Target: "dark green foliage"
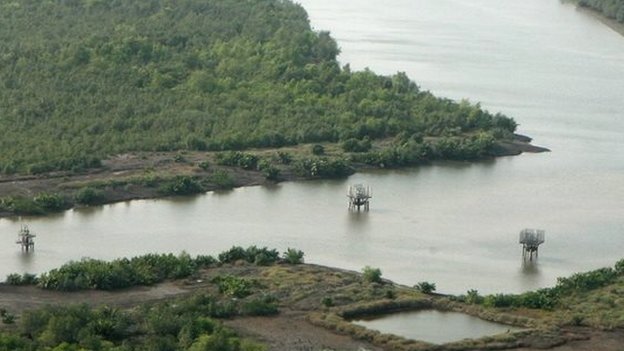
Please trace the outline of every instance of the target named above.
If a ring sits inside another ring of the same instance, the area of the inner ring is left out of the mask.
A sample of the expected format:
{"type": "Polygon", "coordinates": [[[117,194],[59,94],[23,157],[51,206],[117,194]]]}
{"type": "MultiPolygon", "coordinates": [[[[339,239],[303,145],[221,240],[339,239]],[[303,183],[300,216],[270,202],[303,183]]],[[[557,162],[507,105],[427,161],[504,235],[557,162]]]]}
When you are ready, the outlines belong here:
{"type": "Polygon", "coordinates": [[[75,194],[74,199],[76,203],[86,205],[94,205],[102,203],[104,200],[104,195],[102,191],[91,187],[86,187],[81,189],[75,194]]]}
{"type": "Polygon", "coordinates": [[[205,171],[209,169],[210,167],[210,165],[208,161],[201,161],[203,162],[199,162],[198,165],[199,168],[205,171]]]}
{"type": "Polygon", "coordinates": [[[28,273],[25,273],[22,275],[15,273],[13,273],[8,275],[6,279],[6,283],[10,285],[35,285],[38,283],[38,279],[36,275],[28,273]]]}
{"type": "Polygon", "coordinates": [[[557,279],[557,285],[554,287],[559,291],[565,293],[576,291],[587,291],[599,288],[607,285],[613,282],[617,276],[616,270],[609,268],[602,268],[600,269],[583,273],[576,273],[569,277],[557,279]]]}
{"type": "Polygon", "coordinates": [[[45,214],[44,209],[36,203],[32,200],[34,199],[17,196],[8,196],[10,197],[0,198],[0,210],[9,212],[20,215],[22,214],[27,215],[38,215],[45,214]]]}
{"type": "Polygon", "coordinates": [[[71,262],[43,274],[39,278],[39,285],[46,289],[68,291],[90,289],[111,290],[124,288],[139,285],[151,285],[169,279],[176,279],[189,277],[200,268],[207,267],[213,264],[214,260],[206,256],[199,256],[194,259],[185,253],[176,256],[171,254],[150,254],[129,259],[120,259],[109,262],[91,259],[84,259],[80,261],[71,262]]]}
{"type": "Polygon", "coordinates": [[[296,265],[297,264],[303,264],[304,262],[304,253],[303,251],[292,248],[288,248],[286,252],[284,252],[283,256],[283,260],[287,263],[296,265]]]}
{"type": "Polygon", "coordinates": [[[489,307],[524,307],[536,309],[543,309],[550,310],[558,306],[562,298],[572,294],[581,293],[601,288],[613,283],[619,277],[623,276],[624,259],[616,263],[615,268],[603,268],[587,272],[574,274],[569,277],[561,278],[557,278],[557,284],[551,288],[545,288],[520,294],[498,294],[482,297],[474,290],[469,290],[467,295],[457,297],[458,299],[467,303],[476,304],[483,304],[489,307]]]}
{"type": "MultiPolygon", "coordinates": [[[[131,311],[126,311],[104,306],[94,309],[84,305],[56,307],[50,306],[37,310],[26,311],[23,315],[16,331],[11,334],[0,334],[0,350],[118,350],[129,351],[162,350],[242,351],[249,350],[264,350],[260,345],[241,339],[212,318],[228,317],[239,314],[237,306],[229,302],[220,302],[208,295],[199,294],[167,302],[141,306],[131,311]]],[[[258,306],[255,310],[259,312],[267,312],[258,306]]],[[[240,307],[241,311],[245,310],[250,308],[240,307]]]]}
{"type": "Polygon", "coordinates": [[[416,284],[415,288],[425,294],[429,294],[435,291],[436,289],[436,285],[437,284],[424,281],[416,284]]]}
{"type": "Polygon", "coordinates": [[[243,278],[241,278],[229,275],[224,276],[218,276],[213,279],[212,282],[217,284],[220,292],[225,295],[238,298],[243,298],[252,294],[252,289],[254,285],[253,281],[243,278]]]}
{"type": "Polygon", "coordinates": [[[365,282],[372,283],[382,283],[381,277],[382,275],[381,270],[378,268],[374,268],[367,266],[363,268],[362,273],[363,278],[365,282]]]}
{"type": "Polygon", "coordinates": [[[61,170],[80,171],[101,165],[101,158],[129,151],[236,150],[253,147],[277,147],[296,144],[384,138],[405,132],[435,136],[500,128],[513,132],[514,120],[484,111],[478,106],[441,99],[421,90],[402,72],[385,78],[370,71],[355,72],[341,67],[336,59],[337,45],[327,32],[312,32],[304,8],[289,1],[271,0],[253,2],[210,0],[99,1],[101,0],[0,2],[0,83],[0,130],[4,131],[0,145],[0,171],[40,173],[61,170]]]}
{"type": "Polygon", "coordinates": [[[188,195],[200,193],[204,190],[203,189],[199,182],[189,176],[176,176],[174,179],[169,181],[162,185],[159,190],[162,194],[169,195],[188,195]]]}
{"type": "Polygon", "coordinates": [[[324,145],[316,144],[312,146],[312,154],[317,156],[324,155],[325,151],[324,145]]]}
{"type": "Polygon", "coordinates": [[[295,171],[301,176],[308,177],[331,178],[341,178],[353,174],[354,171],[347,161],[340,159],[335,159],[335,160],[324,158],[305,158],[307,159],[298,160],[295,164],[295,171]]]}
{"type": "Polygon", "coordinates": [[[278,151],[277,154],[277,159],[279,163],[286,165],[290,164],[292,161],[292,155],[286,152],[280,151],[278,151]]]}
{"type": "Polygon", "coordinates": [[[33,201],[45,211],[50,212],[59,211],[67,208],[67,204],[65,200],[61,195],[57,194],[40,193],[33,198],[33,201]]]}
{"type": "Polygon", "coordinates": [[[187,162],[186,161],[185,156],[179,153],[177,154],[175,154],[173,158],[174,162],[179,163],[187,162]]]}
{"type": "Polygon", "coordinates": [[[356,138],[352,138],[345,140],[342,144],[342,149],[346,152],[356,152],[360,153],[369,151],[372,146],[370,139],[366,137],[361,140],[354,139],[356,138]]]}
{"type": "Polygon", "coordinates": [[[247,153],[239,152],[240,151],[235,152],[230,152],[217,153],[217,163],[220,165],[233,166],[237,166],[244,169],[249,170],[253,170],[257,169],[259,158],[255,155],[247,153]]]}
{"type": "Polygon", "coordinates": [[[566,0],[567,2],[571,2],[583,7],[587,7],[602,13],[606,17],[616,20],[621,23],[624,23],[624,0],[566,0]]]}
{"type": "Polygon", "coordinates": [[[246,249],[238,246],[233,246],[232,248],[218,255],[218,258],[221,263],[234,263],[238,261],[244,261],[258,265],[269,265],[275,263],[279,260],[279,252],[274,249],[270,249],[266,247],[260,248],[255,246],[251,246],[246,249]]]}
{"type": "Polygon", "coordinates": [[[274,300],[270,297],[266,297],[253,299],[249,301],[244,302],[241,307],[241,314],[245,315],[260,316],[277,315],[279,312],[278,308],[274,300]]]}
{"type": "Polygon", "coordinates": [[[235,183],[233,177],[226,171],[220,170],[216,170],[210,177],[210,182],[214,183],[219,189],[230,189],[234,187],[235,183]]]}
{"type": "Polygon", "coordinates": [[[280,171],[277,167],[272,165],[269,161],[265,160],[261,160],[258,164],[258,168],[263,174],[267,180],[270,180],[275,181],[279,179],[280,171]]]}
{"type": "Polygon", "coordinates": [[[326,307],[332,307],[334,304],[334,302],[332,298],[326,296],[321,299],[321,304],[326,307]]]}

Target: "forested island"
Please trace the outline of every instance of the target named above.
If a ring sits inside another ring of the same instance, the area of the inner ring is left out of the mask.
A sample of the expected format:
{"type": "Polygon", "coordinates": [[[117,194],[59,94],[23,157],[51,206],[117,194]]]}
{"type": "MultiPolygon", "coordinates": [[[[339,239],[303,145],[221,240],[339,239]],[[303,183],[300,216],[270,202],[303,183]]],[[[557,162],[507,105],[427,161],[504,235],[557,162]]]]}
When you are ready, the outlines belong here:
{"type": "Polygon", "coordinates": [[[573,3],[579,6],[591,9],[600,13],[607,18],[615,20],[620,23],[624,25],[624,0],[564,0],[567,2],[573,3]]]}
{"type": "Polygon", "coordinates": [[[4,132],[0,140],[0,183],[49,179],[36,184],[22,183],[19,189],[0,187],[0,213],[43,213],[76,205],[204,191],[210,189],[256,183],[232,174],[232,170],[220,166],[256,171],[271,180],[349,175],[357,166],[402,167],[439,159],[470,160],[522,152],[514,144],[515,120],[500,114],[492,114],[467,101],[457,102],[435,96],[421,89],[403,73],[383,77],[369,70],[355,72],[337,62],[338,46],[328,33],[312,31],[304,8],[289,1],[154,0],[145,2],[84,0],[42,2],[1,0],[0,5],[0,79],[0,127],[4,132]],[[142,186],[144,190],[132,195],[123,195],[122,187],[142,186]],[[168,160],[184,166],[162,172],[160,166],[168,160]],[[111,180],[112,175],[130,170],[142,173],[111,180]],[[129,158],[137,161],[131,166],[116,161],[129,158]],[[85,174],[102,174],[94,183],[94,176],[80,177],[85,174]],[[235,152],[255,149],[250,153],[235,152]]]}

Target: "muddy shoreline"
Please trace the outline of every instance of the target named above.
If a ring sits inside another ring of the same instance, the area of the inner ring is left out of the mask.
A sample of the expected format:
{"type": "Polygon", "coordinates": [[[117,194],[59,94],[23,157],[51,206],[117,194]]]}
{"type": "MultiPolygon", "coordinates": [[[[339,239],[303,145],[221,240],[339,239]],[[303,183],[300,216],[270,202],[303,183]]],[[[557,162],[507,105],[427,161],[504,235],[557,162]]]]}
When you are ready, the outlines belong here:
{"type": "MultiPolygon", "coordinates": [[[[41,193],[57,193],[70,200],[78,190],[86,186],[96,186],[102,190],[103,197],[97,206],[134,200],[164,198],[171,197],[160,192],[158,187],[163,181],[179,175],[190,176],[203,182],[203,192],[220,191],[220,187],[208,181],[213,173],[217,171],[226,172],[232,176],[233,188],[273,184],[277,182],[310,180],[319,178],[308,178],[299,176],[287,167],[282,168],[278,181],[267,180],[261,171],[253,170],[245,170],[238,167],[222,166],[216,164],[214,160],[215,152],[184,152],[184,162],[174,162],[177,152],[159,152],[157,153],[132,153],[115,156],[103,161],[103,167],[78,174],[59,172],[37,175],[0,176],[0,198],[12,196],[31,198],[41,193]],[[147,177],[153,177],[160,180],[156,184],[146,185],[143,179],[147,177]],[[202,169],[196,166],[207,159],[210,163],[209,169],[202,169]]],[[[551,151],[545,148],[532,145],[531,138],[516,134],[513,140],[497,142],[493,150],[493,157],[515,156],[524,153],[534,153],[551,151]]],[[[352,164],[355,172],[381,168],[360,164],[352,164]]],[[[304,148],[309,146],[299,146],[278,149],[284,152],[301,153],[304,148]]],[[[249,150],[258,155],[274,155],[278,150],[249,150]]],[[[14,217],[21,215],[0,209],[0,218],[14,217]]],[[[71,202],[64,210],[82,206],[71,202]]],[[[340,155],[331,151],[327,155],[331,157],[340,155]]],[[[34,214],[22,214],[29,217],[34,214]]],[[[46,215],[50,213],[39,214],[46,215]]]]}

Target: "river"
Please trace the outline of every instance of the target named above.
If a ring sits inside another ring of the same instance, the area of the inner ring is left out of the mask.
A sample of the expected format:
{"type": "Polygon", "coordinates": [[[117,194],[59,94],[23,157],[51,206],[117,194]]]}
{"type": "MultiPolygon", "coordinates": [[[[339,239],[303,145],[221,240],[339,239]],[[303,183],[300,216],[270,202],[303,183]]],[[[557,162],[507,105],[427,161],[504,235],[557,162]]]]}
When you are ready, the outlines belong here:
{"type": "Polygon", "coordinates": [[[422,87],[441,96],[480,102],[484,108],[512,116],[520,123],[519,132],[534,137],[534,144],[551,148],[551,153],[529,154],[476,163],[441,163],[414,169],[360,173],[346,180],[284,183],[269,187],[251,187],[187,198],[136,201],[69,211],[49,217],[23,219],[38,235],[36,252],[23,255],[14,243],[20,220],[0,218],[0,277],[12,272],[41,272],[82,257],[109,259],[152,252],[217,253],[234,245],[263,245],[284,250],[292,246],[304,250],[308,262],[359,270],[366,265],[381,268],[383,276],[411,286],[420,281],[435,282],[440,292],[460,293],[472,288],[484,292],[517,292],[555,284],[557,277],[609,265],[624,257],[624,65],[624,38],[593,18],[555,0],[395,0],[382,2],[369,0],[300,0],[316,29],[330,30],[342,49],[340,60],[355,70],[367,68],[386,75],[403,70],[422,87]],[[546,229],[546,240],[536,264],[523,265],[517,232],[526,227],[546,229]],[[370,213],[348,213],[345,193],[348,183],[367,182],[374,190],[370,213]]]}

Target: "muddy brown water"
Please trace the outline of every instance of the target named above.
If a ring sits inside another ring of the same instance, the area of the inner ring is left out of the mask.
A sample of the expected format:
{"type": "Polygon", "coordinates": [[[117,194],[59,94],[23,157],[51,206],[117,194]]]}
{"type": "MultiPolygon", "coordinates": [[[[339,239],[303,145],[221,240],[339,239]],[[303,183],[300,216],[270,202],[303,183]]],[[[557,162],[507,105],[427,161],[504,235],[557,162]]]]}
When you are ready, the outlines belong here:
{"type": "Polygon", "coordinates": [[[384,277],[409,285],[422,281],[435,282],[440,292],[461,293],[473,288],[483,292],[515,292],[553,285],[557,277],[613,264],[624,254],[624,38],[595,19],[555,0],[500,1],[496,0],[395,0],[383,2],[368,0],[302,0],[315,28],[330,30],[342,49],[341,61],[355,70],[367,67],[384,74],[405,70],[423,88],[454,99],[468,98],[491,111],[500,111],[513,117],[520,123],[519,132],[534,137],[534,143],[551,148],[551,153],[529,154],[475,163],[444,163],[413,169],[359,173],[346,180],[285,183],[270,187],[252,187],[188,198],[137,201],[70,211],[44,218],[22,218],[37,233],[35,253],[22,254],[14,242],[21,222],[17,218],[0,220],[0,278],[11,272],[41,272],[82,257],[107,259],[153,252],[217,253],[234,245],[265,245],[284,250],[290,246],[305,250],[308,262],[359,270],[366,265],[381,268],[384,277]],[[522,264],[517,232],[526,227],[546,229],[546,240],[537,263],[522,264]],[[368,183],[374,191],[370,213],[348,213],[345,194],[348,184],[368,183]]]}

